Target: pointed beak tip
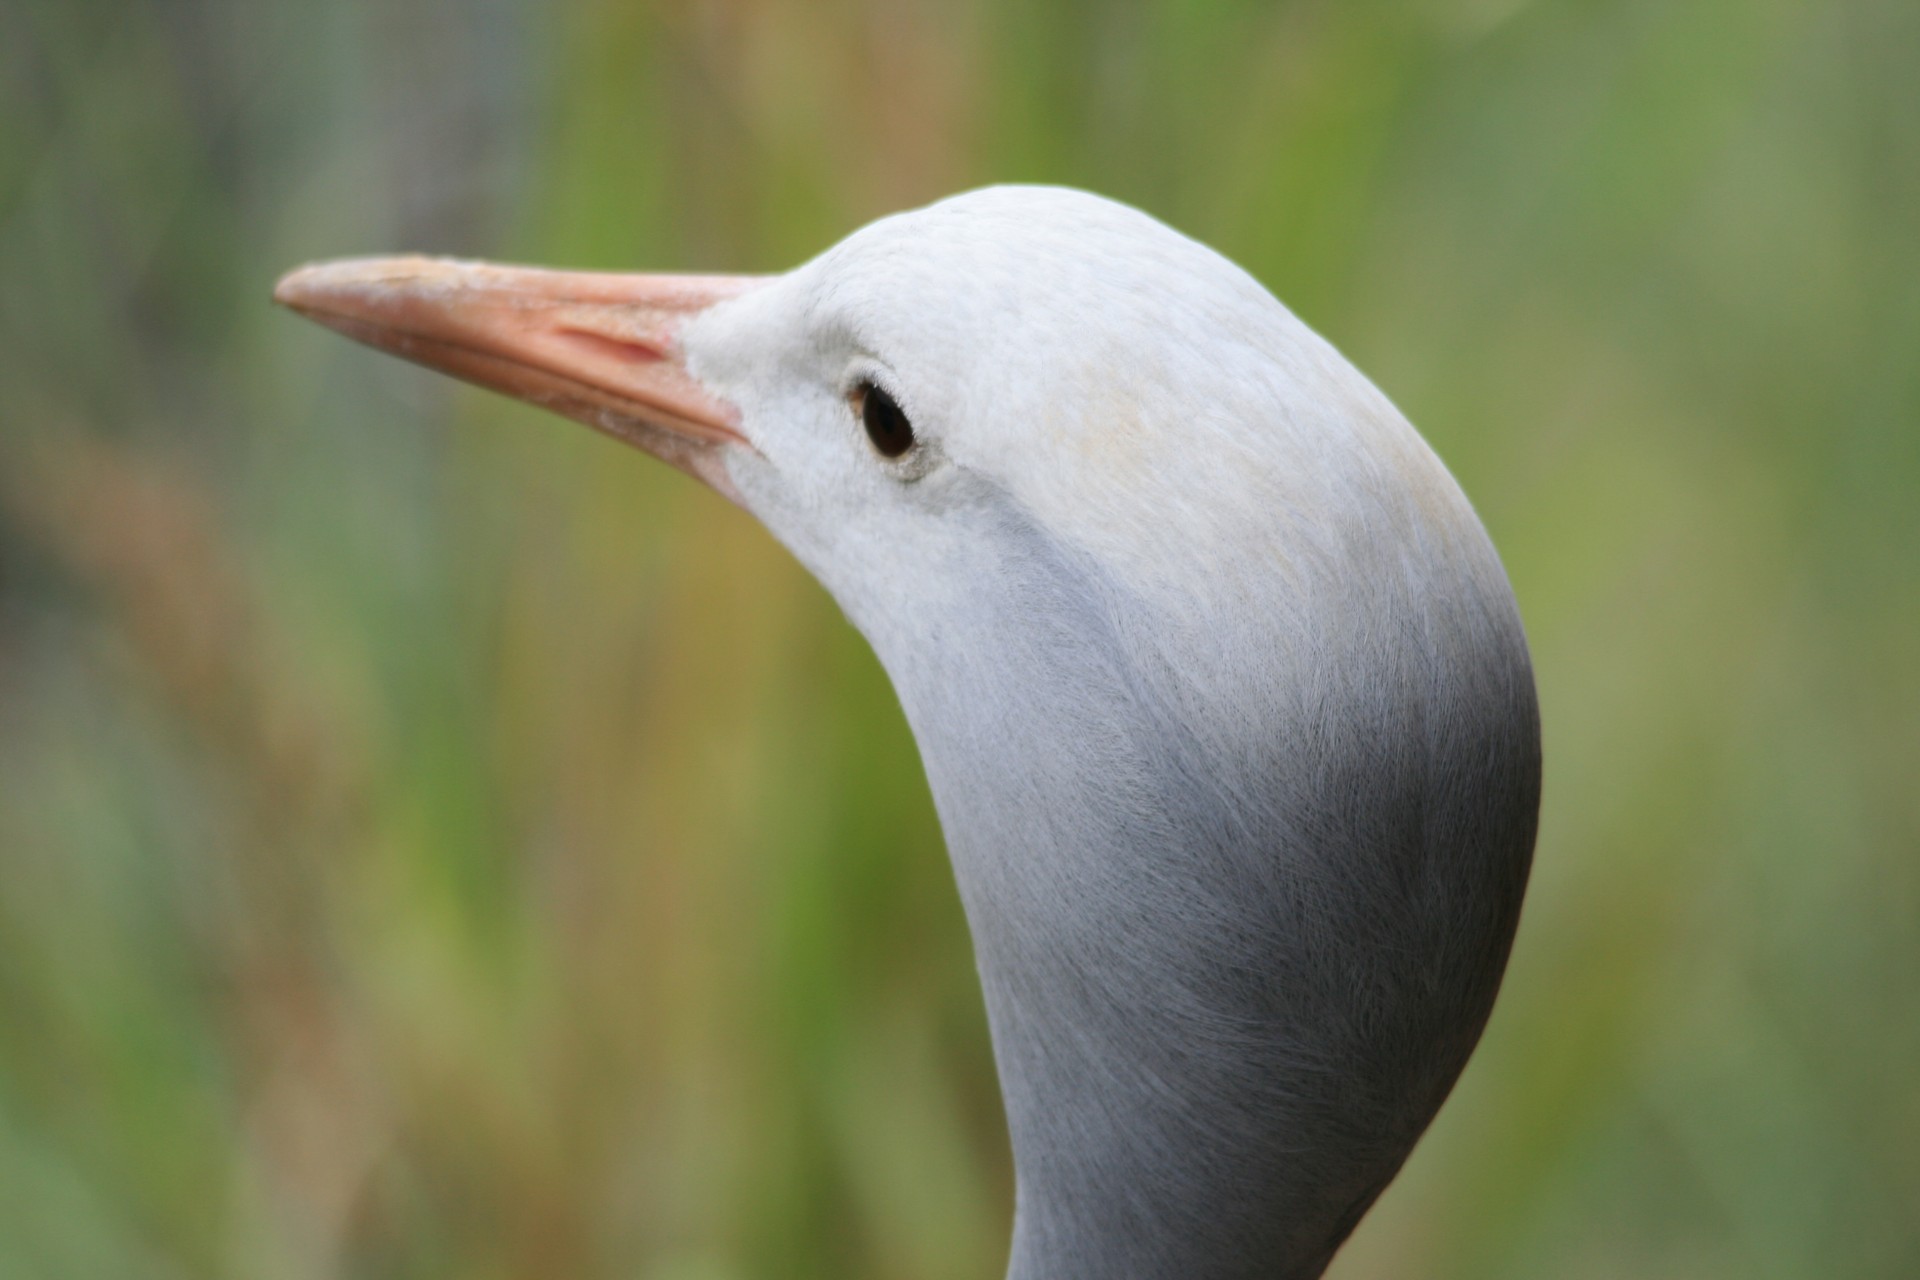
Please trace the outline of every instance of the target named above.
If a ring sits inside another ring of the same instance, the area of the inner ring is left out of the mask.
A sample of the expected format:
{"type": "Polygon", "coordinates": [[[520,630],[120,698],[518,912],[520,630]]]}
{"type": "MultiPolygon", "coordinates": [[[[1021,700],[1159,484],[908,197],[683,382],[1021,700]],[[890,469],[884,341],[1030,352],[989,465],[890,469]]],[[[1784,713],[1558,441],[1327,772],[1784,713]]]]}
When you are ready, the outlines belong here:
{"type": "Polygon", "coordinates": [[[416,256],[335,259],[304,264],[283,274],[273,287],[272,302],[303,313],[322,312],[334,309],[346,298],[377,293],[391,293],[401,286],[420,286],[441,278],[454,278],[462,264],[416,256]]]}
{"type": "Polygon", "coordinates": [[[287,272],[274,283],[271,300],[277,305],[296,310],[302,309],[303,305],[310,300],[314,275],[318,269],[314,264],[307,264],[287,272]]]}
{"type": "Polygon", "coordinates": [[[276,283],[273,290],[273,302],[303,314],[327,311],[336,307],[345,294],[364,290],[372,276],[365,268],[365,260],[350,259],[304,264],[284,274],[276,283]]]}

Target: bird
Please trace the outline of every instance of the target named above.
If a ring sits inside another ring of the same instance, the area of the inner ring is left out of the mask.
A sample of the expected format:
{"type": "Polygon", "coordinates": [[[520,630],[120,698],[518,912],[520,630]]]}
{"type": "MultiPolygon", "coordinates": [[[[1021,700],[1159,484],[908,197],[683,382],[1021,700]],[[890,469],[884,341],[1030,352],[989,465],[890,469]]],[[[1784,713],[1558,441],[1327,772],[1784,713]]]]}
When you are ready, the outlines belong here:
{"type": "Polygon", "coordinates": [[[1318,1277],[1400,1167],[1458,1078],[1488,1019],[1512,946],[1533,856],[1541,786],[1540,718],[1530,657],[1514,593],[1490,538],[1456,480],[1390,400],[1251,275],[1214,250],[1122,202],[1060,186],[986,186],[878,219],[786,274],[701,276],[564,271],[415,256],[317,262],[281,277],[275,300],[360,342],[584,421],[690,474],[750,513],[820,581],[880,659],[902,706],[926,771],[974,948],[1015,1167],[1008,1280],[1318,1277]]]}

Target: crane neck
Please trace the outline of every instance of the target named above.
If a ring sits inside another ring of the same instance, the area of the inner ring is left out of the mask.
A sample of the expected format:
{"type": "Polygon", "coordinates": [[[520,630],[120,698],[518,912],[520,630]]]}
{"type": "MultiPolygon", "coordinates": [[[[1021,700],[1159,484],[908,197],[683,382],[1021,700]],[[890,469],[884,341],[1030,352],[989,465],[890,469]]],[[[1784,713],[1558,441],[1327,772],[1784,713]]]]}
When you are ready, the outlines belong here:
{"type": "Polygon", "coordinates": [[[1529,864],[1538,796],[1538,731],[1530,671],[1510,597],[1465,591],[1420,598],[1388,591],[1347,611],[1301,607],[1321,630],[1282,638],[1117,614],[1114,598],[1027,556],[1028,582],[1007,574],[946,620],[945,642],[876,636],[922,750],[970,924],[1007,1112],[1017,1183],[1011,1278],[1315,1277],[1396,1171],[1450,1088],[1482,1029],[1503,969],[1529,864]]]}

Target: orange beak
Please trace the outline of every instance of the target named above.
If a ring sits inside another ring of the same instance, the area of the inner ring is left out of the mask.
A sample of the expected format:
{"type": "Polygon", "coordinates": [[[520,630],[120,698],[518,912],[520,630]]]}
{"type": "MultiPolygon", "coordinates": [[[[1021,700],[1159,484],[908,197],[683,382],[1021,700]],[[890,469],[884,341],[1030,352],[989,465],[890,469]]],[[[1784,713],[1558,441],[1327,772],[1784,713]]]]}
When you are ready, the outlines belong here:
{"type": "Polygon", "coordinates": [[[705,389],[685,368],[677,336],[688,321],[709,308],[758,286],[765,277],[644,275],[558,271],[418,257],[345,260],[306,266],[284,275],[275,288],[274,300],[372,347],[544,407],[618,437],[702,480],[738,502],[719,455],[727,444],[746,445],[735,407],[705,389]]]}

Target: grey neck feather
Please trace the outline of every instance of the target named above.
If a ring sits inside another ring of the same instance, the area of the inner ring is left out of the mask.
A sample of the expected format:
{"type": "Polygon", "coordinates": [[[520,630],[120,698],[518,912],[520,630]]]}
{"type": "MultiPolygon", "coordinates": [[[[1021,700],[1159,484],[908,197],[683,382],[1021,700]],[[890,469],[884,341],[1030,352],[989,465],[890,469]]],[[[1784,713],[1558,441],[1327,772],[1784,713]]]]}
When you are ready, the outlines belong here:
{"type": "Polygon", "coordinates": [[[1018,1170],[1012,1279],[1315,1277],[1400,1165],[1456,1078],[1485,1022],[1504,966],[1530,861],[1539,788],[1537,712],[1523,638],[1502,573],[1477,525],[1437,554],[1429,538],[1383,548],[1362,529],[1348,561],[1292,579],[1265,617],[1239,623],[1162,617],[1028,526],[1002,518],[980,537],[997,548],[988,585],[904,635],[868,628],[900,692],[928,769],[975,940],[1018,1170]]]}

